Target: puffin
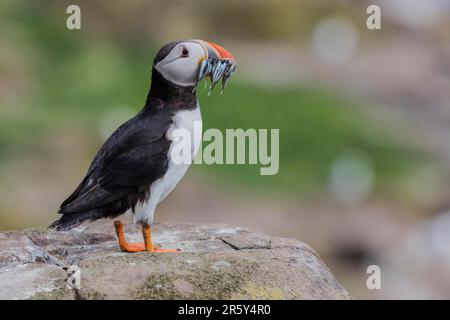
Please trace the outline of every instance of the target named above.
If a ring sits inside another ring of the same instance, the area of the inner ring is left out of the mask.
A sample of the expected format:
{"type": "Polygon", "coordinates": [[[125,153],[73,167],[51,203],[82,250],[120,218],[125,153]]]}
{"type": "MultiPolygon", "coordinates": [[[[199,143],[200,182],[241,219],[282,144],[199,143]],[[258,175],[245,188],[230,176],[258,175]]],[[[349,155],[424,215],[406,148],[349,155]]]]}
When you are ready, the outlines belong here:
{"type": "Polygon", "coordinates": [[[142,228],[143,243],[128,243],[124,237],[122,221],[116,220],[114,224],[120,249],[125,252],[178,252],[180,249],[164,249],[152,242],[152,227],[154,214],[158,204],[165,199],[181,180],[187,171],[199,148],[203,134],[194,129],[195,122],[202,122],[201,114],[196,92],[197,84],[205,78],[205,85],[209,82],[209,93],[221,79],[222,92],[236,68],[236,60],[230,52],[216,43],[195,39],[168,43],[159,50],[153,61],[150,87],[145,104],[138,114],[120,126],[105,142],[98,151],[81,182],[60,206],[58,213],[63,215],[48,227],[57,231],[65,231],[76,227],[85,221],[92,221],[103,218],[113,219],[130,211],[134,216],[134,223],[142,228]],[[187,130],[191,135],[190,161],[173,161],[172,151],[176,143],[173,132],[177,129],[187,130]]]}

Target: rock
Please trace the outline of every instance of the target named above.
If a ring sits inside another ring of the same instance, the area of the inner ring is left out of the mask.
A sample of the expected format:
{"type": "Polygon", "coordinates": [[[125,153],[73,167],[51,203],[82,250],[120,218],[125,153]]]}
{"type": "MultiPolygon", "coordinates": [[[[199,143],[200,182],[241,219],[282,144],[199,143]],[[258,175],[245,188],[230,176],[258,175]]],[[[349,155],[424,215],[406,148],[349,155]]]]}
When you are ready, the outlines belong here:
{"type": "MultiPolygon", "coordinates": [[[[169,248],[181,248],[182,253],[123,253],[118,248],[112,222],[98,221],[66,232],[45,231],[33,229],[0,233],[0,299],[348,299],[352,298],[336,280],[315,251],[305,244],[295,239],[277,238],[244,228],[225,225],[199,224],[163,224],[155,226],[153,236],[155,242],[169,248]],[[68,269],[73,265],[77,266],[81,273],[79,288],[67,285],[68,269]]],[[[129,242],[142,241],[140,231],[131,224],[125,226],[125,233],[129,242]]]]}

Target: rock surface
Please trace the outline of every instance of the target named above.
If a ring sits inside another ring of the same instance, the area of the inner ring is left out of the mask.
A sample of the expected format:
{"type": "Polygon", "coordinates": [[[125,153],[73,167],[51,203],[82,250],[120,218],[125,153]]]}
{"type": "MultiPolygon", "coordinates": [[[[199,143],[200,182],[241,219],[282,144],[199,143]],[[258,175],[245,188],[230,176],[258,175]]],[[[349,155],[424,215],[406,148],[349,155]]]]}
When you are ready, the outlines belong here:
{"type": "MultiPolygon", "coordinates": [[[[164,224],[155,226],[153,236],[155,242],[165,247],[182,249],[182,253],[121,253],[118,247],[112,221],[97,221],[67,232],[59,232],[33,229],[0,233],[0,299],[351,299],[350,295],[336,280],[314,250],[298,240],[273,237],[244,228],[225,225],[197,224],[164,224]],[[68,271],[74,264],[81,272],[79,288],[67,286],[68,271]]],[[[140,231],[130,224],[125,227],[125,233],[129,242],[142,241],[140,231]]]]}

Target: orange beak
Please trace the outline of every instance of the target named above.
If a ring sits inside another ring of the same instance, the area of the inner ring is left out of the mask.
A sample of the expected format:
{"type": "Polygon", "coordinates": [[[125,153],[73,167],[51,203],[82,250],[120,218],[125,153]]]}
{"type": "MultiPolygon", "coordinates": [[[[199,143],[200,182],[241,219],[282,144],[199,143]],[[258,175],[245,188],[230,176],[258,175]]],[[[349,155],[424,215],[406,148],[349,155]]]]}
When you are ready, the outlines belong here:
{"type": "Polygon", "coordinates": [[[221,46],[215,43],[211,42],[206,42],[206,43],[208,47],[208,54],[212,54],[209,56],[211,56],[220,60],[228,60],[235,63],[235,59],[231,53],[227,50],[221,46]]]}
{"type": "Polygon", "coordinates": [[[210,89],[209,94],[211,91],[220,80],[222,80],[222,93],[229,79],[236,69],[236,61],[233,55],[227,50],[221,46],[215,43],[198,40],[198,41],[203,47],[205,51],[205,56],[199,59],[199,68],[197,80],[199,81],[205,77],[210,80],[210,89]]]}

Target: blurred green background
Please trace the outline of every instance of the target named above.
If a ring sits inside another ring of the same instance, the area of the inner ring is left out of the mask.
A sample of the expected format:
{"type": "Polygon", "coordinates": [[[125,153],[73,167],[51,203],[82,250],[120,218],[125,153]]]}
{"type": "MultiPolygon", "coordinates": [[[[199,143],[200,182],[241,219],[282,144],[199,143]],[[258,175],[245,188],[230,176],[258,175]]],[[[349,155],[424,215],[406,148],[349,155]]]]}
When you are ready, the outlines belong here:
{"type": "Polygon", "coordinates": [[[316,249],[350,293],[359,298],[450,298],[450,216],[448,212],[450,100],[450,6],[444,1],[402,1],[255,1],[105,1],[23,1],[2,0],[0,11],[0,230],[46,226],[56,219],[58,206],[80,181],[97,149],[115,128],[140,110],[144,103],[150,82],[151,63],[159,47],[172,40],[198,38],[219,43],[231,51],[238,61],[238,70],[223,95],[214,92],[210,97],[201,85],[198,91],[205,128],[280,128],[280,170],[276,176],[261,176],[256,165],[195,165],[174,193],[158,208],[156,221],[218,222],[242,225],[280,236],[300,238],[316,249]],[[382,30],[366,29],[366,9],[369,4],[379,4],[382,9],[382,30]],[[367,290],[366,269],[371,263],[382,267],[382,290],[367,290]],[[66,29],[66,8],[70,3],[81,6],[82,30],[66,29]]]}

